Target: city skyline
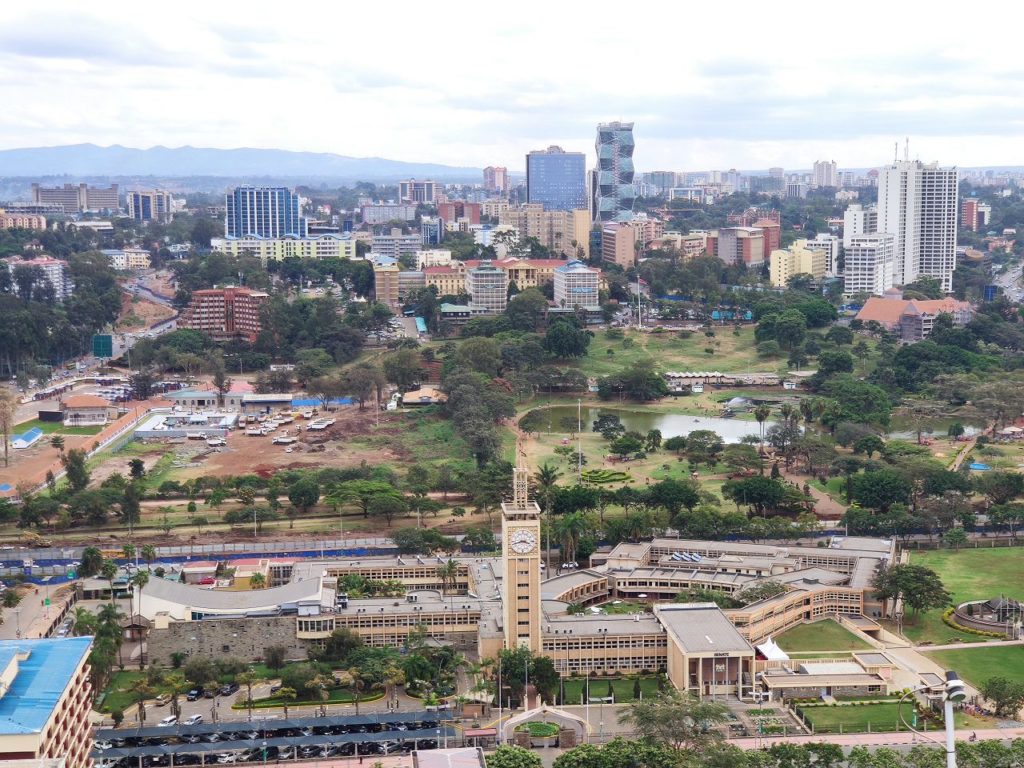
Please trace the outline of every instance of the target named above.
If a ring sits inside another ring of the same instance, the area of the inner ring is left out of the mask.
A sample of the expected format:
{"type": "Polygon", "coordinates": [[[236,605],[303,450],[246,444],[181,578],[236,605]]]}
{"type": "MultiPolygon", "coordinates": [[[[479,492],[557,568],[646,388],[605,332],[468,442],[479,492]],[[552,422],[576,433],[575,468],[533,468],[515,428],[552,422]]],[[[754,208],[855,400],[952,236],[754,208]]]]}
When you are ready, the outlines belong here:
{"type": "MultiPolygon", "coordinates": [[[[10,107],[0,131],[0,148],[92,143],[149,146],[259,147],[472,166],[504,165],[519,172],[526,151],[555,144],[591,155],[595,124],[618,120],[635,122],[637,170],[789,167],[806,168],[816,159],[834,158],[841,168],[876,167],[892,160],[894,143],[911,136],[911,157],[964,167],[1022,163],[1015,136],[1023,119],[1020,72],[993,47],[960,51],[942,42],[982,32],[981,20],[915,14],[914,10],[877,5],[888,21],[882,30],[871,7],[842,20],[842,36],[850,45],[785,44],[828,33],[831,28],[818,7],[797,3],[763,26],[740,24],[727,54],[711,34],[689,35],[671,47],[637,42],[636,66],[601,68],[601,77],[579,62],[588,49],[619,50],[622,30],[601,23],[601,13],[578,14],[573,8],[543,7],[545,23],[517,22],[491,29],[458,13],[456,6],[406,22],[400,14],[385,30],[390,51],[447,41],[467,61],[488,61],[487,67],[463,67],[458,78],[444,77],[429,67],[410,67],[403,57],[379,55],[383,32],[356,34],[351,16],[326,8],[314,23],[302,16],[269,17],[257,7],[240,22],[232,9],[185,3],[174,13],[102,13],[59,2],[46,8],[14,7],[0,39],[0,95],[10,107]],[[254,120],[242,104],[265,103],[274,93],[288,96],[267,120],[254,120]],[[544,56],[522,56],[526,48],[545,51],[544,56]],[[297,103],[317,109],[315,121],[297,103]],[[761,48],[766,40],[780,43],[769,52],[761,48]]],[[[637,18],[657,15],[660,29],[716,29],[734,18],[718,8],[663,8],[642,4],[632,9],[637,18]]],[[[534,18],[527,2],[521,19],[534,18]]]]}

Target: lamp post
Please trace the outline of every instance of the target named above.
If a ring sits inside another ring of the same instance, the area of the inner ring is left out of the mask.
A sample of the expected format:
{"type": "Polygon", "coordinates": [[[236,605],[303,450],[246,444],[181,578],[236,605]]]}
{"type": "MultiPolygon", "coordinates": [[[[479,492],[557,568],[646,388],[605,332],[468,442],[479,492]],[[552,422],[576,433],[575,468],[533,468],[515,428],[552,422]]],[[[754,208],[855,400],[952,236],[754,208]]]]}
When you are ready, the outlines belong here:
{"type": "MultiPolygon", "coordinates": [[[[945,724],[945,740],[946,768],[957,768],[955,746],[955,733],[953,703],[963,701],[966,697],[966,690],[964,684],[955,671],[949,670],[946,674],[946,681],[943,687],[943,712],[945,724]]],[[[902,724],[917,735],[936,744],[942,743],[927,736],[908,724],[902,714],[901,706],[904,700],[913,694],[933,687],[925,685],[911,690],[901,696],[897,705],[897,713],[902,724]]]]}

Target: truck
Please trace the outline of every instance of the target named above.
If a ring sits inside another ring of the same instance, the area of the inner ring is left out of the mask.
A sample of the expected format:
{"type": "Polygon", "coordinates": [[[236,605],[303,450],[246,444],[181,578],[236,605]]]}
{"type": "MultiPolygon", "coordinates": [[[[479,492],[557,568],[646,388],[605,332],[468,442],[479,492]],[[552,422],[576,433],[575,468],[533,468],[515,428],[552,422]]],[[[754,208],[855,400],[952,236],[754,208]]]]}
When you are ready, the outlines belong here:
{"type": "Polygon", "coordinates": [[[297,442],[297,438],[290,436],[282,435],[278,435],[273,438],[272,443],[279,445],[289,445],[293,444],[297,442]]]}

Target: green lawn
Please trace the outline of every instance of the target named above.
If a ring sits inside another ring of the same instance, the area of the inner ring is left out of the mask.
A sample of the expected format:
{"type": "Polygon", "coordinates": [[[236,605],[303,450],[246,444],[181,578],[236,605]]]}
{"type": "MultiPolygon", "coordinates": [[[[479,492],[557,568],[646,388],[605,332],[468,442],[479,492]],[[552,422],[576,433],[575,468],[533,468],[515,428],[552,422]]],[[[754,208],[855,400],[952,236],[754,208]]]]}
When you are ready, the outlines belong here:
{"type": "MultiPolygon", "coordinates": [[[[899,721],[896,703],[874,703],[876,704],[827,706],[801,708],[805,716],[812,725],[815,733],[856,733],[907,730],[899,721]]],[[[913,705],[905,701],[902,707],[902,713],[907,722],[913,724],[912,715],[913,705]]]]}
{"type": "Polygon", "coordinates": [[[97,434],[104,428],[101,426],[69,426],[65,427],[62,422],[45,422],[38,419],[34,419],[17,425],[14,431],[19,434],[33,428],[38,428],[48,435],[58,433],[62,435],[67,435],[88,436],[97,434]]]}
{"type": "MultiPolygon", "coordinates": [[[[634,684],[635,678],[608,678],[590,677],[590,698],[596,698],[607,697],[609,682],[611,683],[616,703],[634,701],[634,684]]],[[[585,678],[566,678],[563,683],[564,699],[565,704],[579,704],[585,683],[585,678]]],[[[644,677],[640,679],[642,697],[646,697],[656,695],[658,691],[657,677],[644,677]]]]}
{"type": "MultiPolygon", "coordinates": [[[[988,548],[911,552],[911,562],[929,567],[939,574],[955,604],[970,599],[985,599],[1002,594],[1015,599],[1024,599],[1024,549],[1018,548],[988,548]]],[[[912,623],[904,620],[903,631],[907,638],[916,643],[929,641],[935,644],[944,644],[952,641],[979,642],[987,639],[978,635],[953,630],[941,621],[941,611],[935,610],[918,616],[912,623]]]]}
{"type": "MultiPolygon", "coordinates": [[[[329,697],[326,701],[305,699],[285,700],[277,696],[253,699],[253,709],[282,707],[286,705],[290,708],[298,706],[318,706],[325,704],[354,703],[355,697],[352,691],[346,688],[334,688],[329,690],[329,697]]],[[[378,700],[384,696],[384,691],[375,691],[362,694],[360,703],[378,700]]],[[[247,708],[244,695],[231,706],[235,710],[243,710],[247,708]]]]}
{"type": "Polygon", "coordinates": [[[624,601],[613,601],[599,606],[603,613],[610,615],[627,614],[632,614],[640,612],[650,612],[650,605],[643,603],[624,601]]]}
{"type": "Polygon", "coordinates": [[[972,648],[929,652],[927,655],[945,668],[957,671],[961,677],[979,687],[990,677],[1001,676],[1024,683],[1024,646],[995,645],[990,648],[972,648]]]}
{"type": "Polygon", "coordinates": [[[787,652],[816,652],[866,650],[871,648],[870,644],[855,635],[831,619],[828,619],[808,624],[798,625],[775,638],[778,645],[787,652]]]}
{"type": "MultiPolygon", "coordinates": [[[[108,713],[118,710],[124,711],[136,704],[138,700],[136,694],[132,692],[132,686],[138,681],[146,678],[146,672],[124,670],[113,673],[102,695],[102,703],[99,707],[100,711],[108,713]]],[[[157,685],[152,688],[151,698],[161,693],[167,692],[164,687],[157,685]]]]}

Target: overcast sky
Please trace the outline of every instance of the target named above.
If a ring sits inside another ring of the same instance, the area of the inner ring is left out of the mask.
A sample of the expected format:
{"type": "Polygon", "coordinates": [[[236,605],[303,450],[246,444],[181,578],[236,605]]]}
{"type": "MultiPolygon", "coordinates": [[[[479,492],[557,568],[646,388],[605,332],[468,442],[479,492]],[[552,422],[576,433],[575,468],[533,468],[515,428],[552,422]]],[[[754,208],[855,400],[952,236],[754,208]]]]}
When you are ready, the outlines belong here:
{"type": "Polygon", "coordinates": [[[884,2],[615,2],[568,0],[493,2],[256,2],[87,3],[49,0],[5,5],[0,26],[0,149],[91,142],[98,144],[277,148],[461,165],[503,165],[522,171],[525,151],[556,144],[593,155],[594,126],[602,120],[634,120],[637,170],[808,168],[815,159],[835,159],[841,167],[872,167],[892,160],[895,142],[910,136],[911,156],[959,166],[1024,164],[1024,64],[1015,47],[1023,12],[1019,3],[884,2]]]}

